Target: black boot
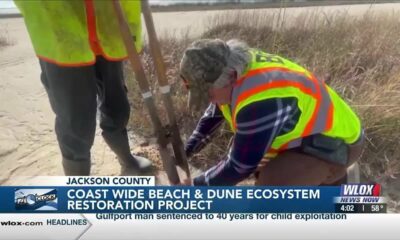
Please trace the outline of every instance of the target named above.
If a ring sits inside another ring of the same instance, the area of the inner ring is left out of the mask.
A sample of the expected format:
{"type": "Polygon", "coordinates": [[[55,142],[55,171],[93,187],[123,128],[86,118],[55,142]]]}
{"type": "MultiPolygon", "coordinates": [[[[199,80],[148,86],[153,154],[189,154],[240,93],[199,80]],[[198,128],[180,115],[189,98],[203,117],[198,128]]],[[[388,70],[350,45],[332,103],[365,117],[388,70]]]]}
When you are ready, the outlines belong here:
{"type": "Polygon", "coordinates": [[[111,149],[117,156],[122,168],[129,168],[137,170],[141,172],[150,170],[152,166],[152,162],[145,158],[132,155],[130,151],[128,136],[126,129],[121,132],[111,132],[113,133],[103,131],[103,137],[108,145],[111,149]]]}
{"type": "Polygon", "coordinates": [[[63,167],[65,175],[68,176],[89,176],[90,174],[91,163],[90,160],[78,161],[67,159],[63,157],[62,162],[63,167]]]}

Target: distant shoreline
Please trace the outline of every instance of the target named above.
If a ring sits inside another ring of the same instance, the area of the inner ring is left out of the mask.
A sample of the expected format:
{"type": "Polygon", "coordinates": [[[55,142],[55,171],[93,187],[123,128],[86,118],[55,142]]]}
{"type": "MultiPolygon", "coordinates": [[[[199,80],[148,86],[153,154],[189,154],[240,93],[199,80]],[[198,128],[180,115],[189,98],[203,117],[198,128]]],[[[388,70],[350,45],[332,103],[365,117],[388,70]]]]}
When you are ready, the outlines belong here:
{"type": "Polygon", "coordinates": [[[0,18],[18,18],[23,16],[19,13],[3,13],[5,14],[0,14],[0,18]]]}
{"type": "Polygon", "coordinates": [[[153,12],[168,12],[191,11],[209,11],[213,10],[248,9],[275,8],[281,8],[304,7],[330,6],[339,5],[378,4],[391,3],[400,3],[400,0],[391,0],[385,1],[385,0],[377,2],[376,0],[325,0],[327,1],[314,2],[316,1],[298,2],[274,3],[270,2],[254,3],[237,3],[239,4],[232,3],[208,4],[199,4],[195,5],[191,4],[181,4],[166,6],[158,6],[156,5],[150,7],[153,12]]]}
{"type": "MultiPolygon", "coordinates": [[[[277,8],[307,7],[323,6],[346,5],[371,4],[398,3],[400,3],[400,0],[392,0],[384,1],[368,0],[370,1],[362,0],[337,0],[335,1],[329,0],[325,1],[317,2],[314,1],[302,2],[292,2],[274,3],[270,2],[258,3],[242,3],[234,4],[236,3],[204,4],[179,4],[167,6],[155,5],[151,6],[152,12],[170,12],[193,11],[203,11],[222,10],[245,9],[277,8]]],[[[17,18],[22,17],[21,13],[0,13],[0,18],[17,18]]]]}

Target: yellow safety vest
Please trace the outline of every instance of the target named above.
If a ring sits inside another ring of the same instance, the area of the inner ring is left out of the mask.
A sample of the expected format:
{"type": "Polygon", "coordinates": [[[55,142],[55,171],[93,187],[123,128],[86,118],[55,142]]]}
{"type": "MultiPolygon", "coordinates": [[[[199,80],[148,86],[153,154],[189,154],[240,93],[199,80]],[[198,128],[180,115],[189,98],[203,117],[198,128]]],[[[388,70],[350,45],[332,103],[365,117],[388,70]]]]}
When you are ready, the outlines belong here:
{"type": "MultiPolygon", "coordinates": [[[[90,65],[95,62],[96,55],[100,55],[111,61],[119,61],[125,59],[127,55],[120,32],[116,15],[111,0],[104,0],[100,1],[90,0],[59,0],[55,1],[43,0],[15,0],[16,4],[23,16],[36,53],[38,57],[46,61],[52,62],[64,66],[75,66],[90,65]]],[[[130,27],[131,32],[134,36],[137,50],[141,51],[141,10],[140,1],[120,1],[123,10],[130,27]]]]}
{"type": "Polygon", "coordinates": [[[267,151],[266,158],[274,157],[281,151],[300,146],[302,138],[315,134],[321,134],[335,138],[339,138],[344,140],[348,144],[354,143],[359,137],[361,133],[361,124],[359,118],[351,109],[337,94],[337,93],[323,82],[318,80],[313,74],[295,63],[276,55],[266,53],[258,50],[252,49],[251,51],[252,59],[247,69],[237,81],[234,87],[232,95],[231,104],[229,104],[219,106],[225,118],[231,127],[232,131],[236,132],[236,117],[242,108],[257,101],[273,98],[295,97],[301,113],[296,125],[291,131],[276,137],[271,146],[267,151]]]}

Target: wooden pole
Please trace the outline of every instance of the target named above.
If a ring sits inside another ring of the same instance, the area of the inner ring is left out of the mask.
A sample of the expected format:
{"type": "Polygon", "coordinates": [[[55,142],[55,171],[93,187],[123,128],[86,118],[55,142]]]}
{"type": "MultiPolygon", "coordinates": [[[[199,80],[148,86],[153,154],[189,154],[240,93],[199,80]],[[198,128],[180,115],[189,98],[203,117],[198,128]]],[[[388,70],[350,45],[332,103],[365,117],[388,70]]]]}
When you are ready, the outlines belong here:
{"type": "Polygon", "coordinates": [[[188,163],[186,155],[181,138],[175,115],[175,111],[173,105],[172,99],[170,93],[170,86],[167,79],[166,74],[166,70],[159,42],[156,33],[150,8],[147,0],[142,0],[142,11],[147,29],[152,57],[154,62],[161,93],[162,93],[163,101],[165,108],[166,109],[172,136],[172,144],[177,164],[182,167],[186,174],[188,179],[191,177],[188,163]]]}
{"type": "Polygon", "coordinates": [[[153,124],[154,129],[157,136],[157,141],[160,149],[160,153],[164,168],[167,174],[170,184],[175,185],[180,183],[180,179],[175,165],[175,161],[171,157],[168,151],[167,145],[169,144],[169,139],[168,139],[166,130],[163,126],[158,115],[152,94],[150,90],[140,58],[138,53],[135,47],[134,41],[128,25],[125,19],[122,9],[118,0],[113,0],[113,5],[118,19],[120,32],[128,54],[129,61],[133,70],[135,73],[135,77],[138,82],[142,95],[145,104],[149,112],[150,117],[153,124]]]}

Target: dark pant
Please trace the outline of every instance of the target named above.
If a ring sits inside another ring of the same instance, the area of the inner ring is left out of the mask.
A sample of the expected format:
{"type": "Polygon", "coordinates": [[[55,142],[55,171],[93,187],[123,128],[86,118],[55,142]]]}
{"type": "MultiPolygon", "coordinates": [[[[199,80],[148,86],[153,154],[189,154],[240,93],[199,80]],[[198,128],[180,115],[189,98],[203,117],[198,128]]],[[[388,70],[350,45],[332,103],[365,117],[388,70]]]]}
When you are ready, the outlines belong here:
{"type": "Polygon", "coordinates": [[[321,185],[339,185],[345,183],[346,171],[348,167],[359,159],[362,152],[363,144],[363,135],[358,143],[348,146],[348,165],[339,165],[318,157],[303,153],[298,149],[293,149],[285,151],[269,161],[262,161],[256,172],[256,185],[312,185],[316,186],[321,185]]]}
{"type": "Polygon", "coordinates": [[[126,126],[129,120],[130,108],[123,76],[122,66],[122,62],[116,62],[108,61],[101,57],[98,57],[96,62],[93,66],[71,67],[63,67],[40,60],[40,65],[42,70],[41,79],[47,91],[51,106],[56,115],[55,126],[56,134],[63,158],[76,162],[90,162],[90,150],[94,140],[96,124],[96,118],[97,106],[100,111],[100,126],[103,131],[103,136],[114,152],[122,154],[130,154],[126,126]]]}

